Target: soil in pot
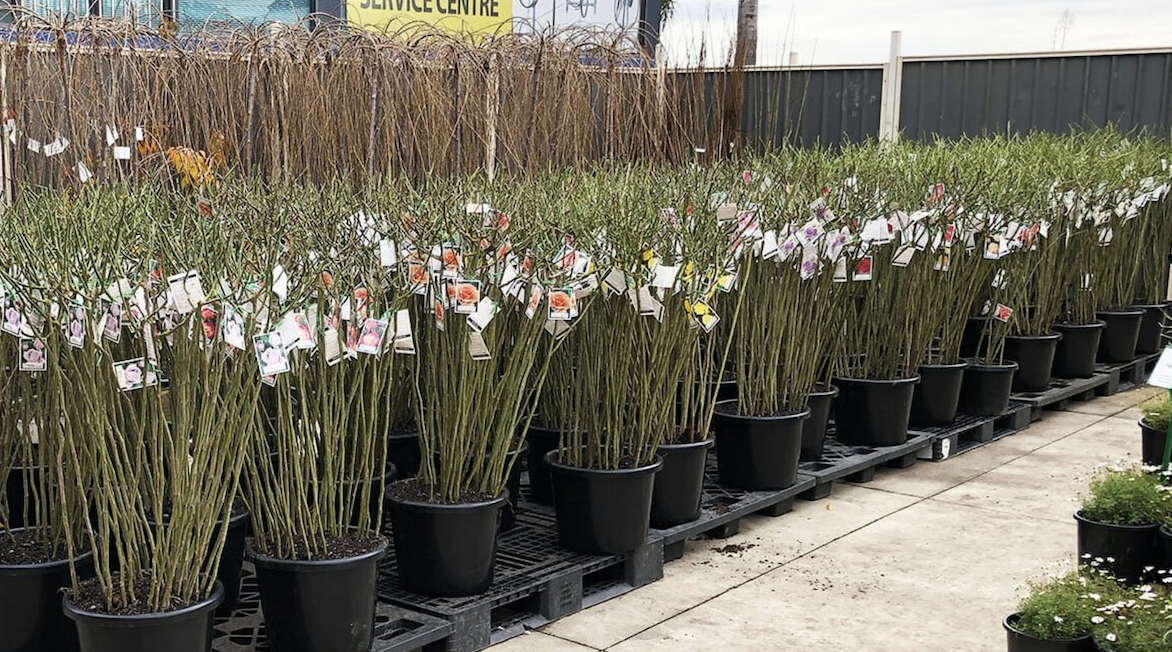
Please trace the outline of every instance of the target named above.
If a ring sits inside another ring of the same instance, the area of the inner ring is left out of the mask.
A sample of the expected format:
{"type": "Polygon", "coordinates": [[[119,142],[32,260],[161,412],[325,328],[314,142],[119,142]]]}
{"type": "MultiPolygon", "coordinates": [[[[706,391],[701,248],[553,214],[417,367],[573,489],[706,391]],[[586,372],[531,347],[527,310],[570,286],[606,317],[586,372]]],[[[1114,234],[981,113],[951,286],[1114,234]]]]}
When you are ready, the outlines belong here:
{"type": "Polygon", "coordinates": [[[1019,615],[1015,613],[1005,618],[1003,625],[1007,635],[1007,652],[1092,652],[1094,648],[1092,640],[1089,635],[1075,639],[1050,640],[1036,638],[1017,629],[1019,615]]]}
{"type": "MultiPolygon", "coordinates": [[[[61,607],[61,591],[71,585],[70,559],[51,559],[32,531],[21,528],[0,534],[0,652],[75,652],[78,648],[76,629],[67,619],[61,607]]],[[[81,580],[93,575],[92,552],[88,551],[72,560],[81,580]]]]}
{"type": "Polygon", "coordinates": [[[1011,362],[1006,364],[994,365],[971,363],[965,372],[960,394],[959,411],[967,415],[982,416],[1000,416],[1007,412],[1015,373],[1017,369],[1017,363],[1011,362]]]}
{"type": "Polygon", "coordinates": [[[662,444],[657,451],[663,462],[663,467],[655,476],[650,519],[651,526],[662,529],[697,520],[700,514],[708,450],[715,444],[715,440],[710,437],[701,441],[675,444],[662,444]]]}
{"type": "Polygon", "coordinates": [[[1161,351],[1164,345],[1165,310],[1169,309],[1167,303],[1159,304],[1141,304],[1133,307],[1143,310],[1139,333],[1137,338],[1136,353],[1141,355],[1155,353],[1161,351]]]}
{"type": "Polygon", "coordinates": [[[1058,323],[1054,324],[1054,330],[1063,336],[1056,347],[1055,358],[1052,370],[1052,376],[1058,378],[1087,378],[1093,376],[1097,352],[1105,324],[1100,320],[1090,324],[1070,324],[1058,323]]]}
{"type": "Polygon", "coordinates": [[[737,400],[717,403],[714,410],[713,423],[716,442],[718,474],[721,484],[752,491],[785,489],[795,484],[802,446],[804,422],[810,417],[811,409],[791,414],[772,416],[748,416],[739,414],[737,400]]]}
{"type": "Polygon", "coordinates": [[[800,456],[800,462],[815,461],[820,460],[823,452],[829,419],[833,401],[839,394],[838,388],[832,385],[828,386],[820,385],[809,395],[807,403],[810,411],[810,417],[804,421],[802,427],[802,440],[800,456]]]}
{"type": "Polygon", "coordinates": [[[278,559],[253,551],[251,555],[256,568],[269,648],[273,652],[369,652],[373,641],[377,592],[378,562],[385,555],[387,544],[383,538],[348,535],[330,540],[330,554],[318,559],[278,559]]]}
{"type": "Polygon", "coordinates": [[[915,426],[938,426],[952,423],[956,418],[964,372],[969,362],[962,361],[954,364],[929,364],[921,365],[918,370],[922,382],[915,385],[909,423],[915,426]]]}
{"type": "Polygon", "coordinates": [[[559,451],[555,450],[547,454],[546,461],[550,468],[559,541],[561,546],[571,551],[592,554],[622,554],[634,551],[646,542],[655,476],[662,466],[662,459],[657,456],[650,465],[612,470],[578,468],[558,462],[559,451]]]}
{"type": "Polygon", "coordinates": [[[1142,440],[1141,449],[1143,464],[1150,466],[1159,466],[1162,461],[1167,435],[1165,430],[1153,428],[1147,425],[1142,418],[1139,422],[1142,440]]]}
{"type": "Polygon", "coordinates": [[[388,460],[398,470],[398,478],[405,479],[413,477],[417,474],[421,463],[421,455],[419,445],[419,436],[417,431],[405,431],[392,434],[388,437],[388,446],[387,450],[388,460]]]}
{"type": "Polygon", "coordinates": [[[1106,323],[1099,343],[1098,360],[1107,363],[1118,363],[1129,362],[1135,358],[1141,322],[1145,311],[1130,309],[1100,311],[1097,316],[1106,323]]]}
{"type": "Polygon", "coordinates": [[[1111,571],[1114,576],[1122,581],[1137,582],[1145,579],[1147,568],[1157,566],[1158,559],[1159,525],[1111,525],[1089,520],[1076,512],[1077,532],[1077,550],[1079,562],[1084,564],[1099,560],[1097,568],[1111,571]]]}
{"type": "Polygon", "coordinates": [[[527,459],[529,487],[530,491],[528,498],[533,502],[540,504],[549,505],[553,504],[552,490],[548,467],[545,462],[545,455],[558,447],[560,439],[560,432],[556,429],[549,429],[532,423],[528,428],[527,441],[528,446],[527,459]]]}
{"type": "Polygon", "coordinates": [[[390,491],[391,520],[396,562],[400,579],[407,590],[427,596],[454,597],[473,595],[486,591],[491,584],[495,562],[498,529],[501,513],[507,502],[505,495],[497,497],[477,495],[462,496],[460,502],[452,504],[435,503],[432,495],[419,479],[397,482],[390,491]]]}
{"type": "MultiPolygon", "coordinates": [[[[76,623],[80,652],[206,652],[210,650],[213,634],[214,611],[223,599],[223,586],[217,582],[212,595],[207,599],[191,605],[176,605],[176,609],[157,613],[143,612],[141,608],[116,609],[112,614],[96,607],[104,604],[100,587],[92,580],[82,584],[77,595],[66,595],[63,606],[65,614],[76,623]]],[[[147,590],[145,581],[141,583],[141,594],[146,594],[147,590]]]]}
{"type": "Polygon", "coordinates": [[[866,446],[889,446],[902,444],[907,441],[911,406],[915,385],[921,381],[918,375],[913,377],[893,380],[880,380],[849,378],[835,378],[834,383],[840,390],[840,395],[834,402],[833,411],[835,418],[836,438],[843,443],[866,446]]]}
{"type": "Polygon", "coordinates": [[[1007,361],[1013,361],[1019,365],[1013,379],[1012,391],[1017,392],[1038,392],[1045,391],[1049,385],[1057,347],[1062,336],[1059,332],[1045,335],[1011,336],[1006,337],[1004,357],[1007,361]]]}

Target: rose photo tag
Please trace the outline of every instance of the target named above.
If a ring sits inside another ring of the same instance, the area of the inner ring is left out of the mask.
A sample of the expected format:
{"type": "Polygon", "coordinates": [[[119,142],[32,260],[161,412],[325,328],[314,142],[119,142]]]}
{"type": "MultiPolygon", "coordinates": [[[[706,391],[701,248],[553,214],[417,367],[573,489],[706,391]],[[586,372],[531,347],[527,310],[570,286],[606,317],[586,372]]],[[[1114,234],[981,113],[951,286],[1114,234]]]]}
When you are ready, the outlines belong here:
{"type": "Polygon", "coordinates": [[[723,293],[730,293],[736,286],[737,278],[737,274],[735,270],[726,270],[717,277],[717,290],[723,293]]]}
{"type": "Polygon", "coordinates": [[[833,220],[835,217],[833,213],[829,208],[823,198],[817,197],[809,206],[810,212],[813,214],[817,221],[824,222],[833,220]]]}
{"type": "MultiPolygon", "coordinates": [[[[210,342],[214,341],[218,332],[218,315],[215,307],[211,304],[204,304],[200,309],[200,321],[203,334],[206,341],[210,342]]],[[[135,327],[140,324],[142,320],[135,320],[135,327]]],[[[132,313],[134,308],[132,305],[132,313]]]]}
{"type": "Polygon", "coordinates": [[[841,255],[843,250],[848,242],[849,238],[845,229],[832,231],[825,241],[824,245],[826,257],[830,260],[836,261],[841,255]]]}
{"type": "Polygon", "coordinates": [[[116,343],[120,341],[122,321],[122,304],[118,302],[103,302],[106,303],[105,309],[102,314],[101,325],[101,330],[102,336],[111,341],[116,343]]]}
{"type": "Polygon", "coordinates": [[[408,263],[406,270],[407,278],[409,286],[414,294],[423,295],[427,293],[427,289],[429,278],[429,273],[425,265],[417,261],[413,261],[408,263]]]}
{"type": "Polygon", "coordinates": [[[812,247],[803,247],[803,255],[800,267],[800,277],[804,280],[809,280],[818,272],[819,266],[818,253],[816,248],[812,247]]]}
{"type": "Polygon", "coordinates": [[[491,298],[487,297],[483,297],[480,301],[475,312],[469,315],[467,319],[468,326],[475,332],[480,332],[484,330],[494,317],[497,311],[497,306],[491,298]]]}
{"type": "Polygon", "coordinates": [[[145,359],[142,357],[114,362],[113,369],[117,383],[121,391],[131,391],[144,387],[146,371],[145,366],[145,359]]]}
{"type": "Polygon", "coordinates": [[[689,314],[694,322],[706,333],[710,333],[715,327],[720,320],[720,318],[706,301],[700,300],[690,304],[689,314]]]}
{"type": "Polygon", "coordinates": [[[484,339],[480,332],[473,332],[469,333],[468,351],[473,360],[481,361],[491,359],[491,354],[484,339]]]}
{"type": "Polygon", "coordinates": [[[935,271],[947,272],[950,270],[951,260],[951,247],[944,247],[939,251],[934,268],[935,271]]]}
{"type": "Polygon", "coordinates": [[[533,319],[536,315],[540,307],[543,297],[543,288],[539,283],[535,282],[531,284],[527,301],[525,314],[528,319],[533,319]]]}
{"type": "Polygon", "coordinates": [[[364,322],[359,338],[357,352],[370,355],[377,355],[381,354],[384,344],[384,338],[390,325],[385,321],[371,318],[367,318],[364,322]]]}
{"type": "Polygon", "coordinates": [[[26,372],[35,372],[44,371],[47,367],[47,361],[45,351],[45,345],[42,338],[20,338],[19,343],[20,360],[19,363],[19,370],[26,372]]]}
{"type": "Polygon", "coordinates": [[[995,308],[993,310],[993,318],[1004,323],[1008,323],[1013,313],[1013,309],[1001,303],[997,303],[995,308]]]}
{"type": "Polygon", "coordinates": [[[247,345],[244,333],[245,325],[244,317],[238,308],[226,302],[223,306],[223,315],[220,326],[222,339],[228,346],[242,351],[246,349],[247,345]]]}
{"type": "Polygon", "coordinates": [[[463,260],[462,255],[462,249],[454,244],[449,243],[443,245],[440,251],[442,276],[445,278],[450,278],[454,279],[459,278],[462,267],[463,260]]]}
{"type": "Polygon", "coordinates": [[[852,275],[852,280],[857,281],[871,281],[873,272],[873,261],[872,256],[866,255],[858,260],[852,275]]]}
{"type": "Polygon", "coordinates": [[[267,333],[255,335],[252,341],[262,376],[271,376],[290,371],[290,366],[287,349],[279,331],[274,331],[267,333]]]}
{"type": "Polygon", "coordinates": [[[271,387],[276,387],[277,381],[276,375],[267,375],[261,377],[262,384],[271,387]]]}
{"type": "Polygon", "coordinates": [[[816,243],[818,239],[823,235],[824,230],[821,224],[816,220],[811,220],[804,225],[797,231],[796,236],[799,243],[804,247],[809,247],[816,243]]]}
{"type": "Polygon", "coordinates": [[[444,305],[444,302],[437,297],[433,297],[433,312],[435,325],[438,330],[443,331],[445,330],[445,317],[446,309],[444,305]]]}
{"type": "Polygon", "coordinates": [[[81,303],[74,303],[70,305],[67,323],[67,341],[69,345],[75,348],[82,348],[85,342],[87,313],[86,308],[81,303]]]}
{"type": "Polygon", "coordinates": [[[332,366],[341,361],[343,357],[342,346],[339,331],[332,327],[327,327],[323,333],[323,354],[328,365],[332,366]]]}
{"type": "Polygon", "coordinates": [[[481,295],[480,280],[462,279],[455,284],[454,309],[454,313],[467,315],[474,313],[480,301],[481,295]]]}
{"type": "Polygon", "coordinates": [[[554,321],[568,321],[578,316],[577,300],[572,287],[553,288],[549,293],[548,298],[548,319],[554,321]]]}
{"type": "Polygon", "coordinates": [[[158,368],[151,358],[148,358],[145,363],[144,367],[143,386],[146,387],[156,386],[160,384],[160,380],[161,374],[158,368]]]}
{"type": "Polygon", "coordinates": [[[796,234],[797,233],[792,233],[781,243],[779,251],[779,259],[784,262],[784,261],[788,260],[795,251],[800,248],[801,244],[796,234]]]}
{"type": "Polygon", "coordinates": [[[0,327],[3,331],[13,335],[19,335],[25,324],[25,319],[23,314],[12,297],[6,296],[3,301],[4,314],[3,317],[3,322],[0,327]]]}

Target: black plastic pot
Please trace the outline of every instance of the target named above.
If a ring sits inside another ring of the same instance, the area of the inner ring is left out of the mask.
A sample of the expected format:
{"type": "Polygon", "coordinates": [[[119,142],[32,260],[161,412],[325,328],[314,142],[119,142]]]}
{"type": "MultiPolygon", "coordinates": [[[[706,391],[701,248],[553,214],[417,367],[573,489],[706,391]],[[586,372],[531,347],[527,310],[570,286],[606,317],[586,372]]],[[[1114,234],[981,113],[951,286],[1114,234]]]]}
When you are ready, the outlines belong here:
{"type": "Polygon", "coordinates": [[[948,364],[925,364],[917,368],[922,382],[915,385],[909,423],[916,426],[938,426],[952,423],[956,418],[962,383],[968,362],[963,361],[958,363],[948,364]]]}
{"type": "Polygon", "coordinates": [[[1149,427],[1142,418],[1139,422],[1142,439],[1142,448],[1141,448],[1143,464],[1150,466],[1157,466],[1161,465],[1166,442],[1167,432],[1164,430],[1149,427]]]}
{"type": "MultiPolygon", "coordinates": [[[[42,472],[45,467],[23,467],[15,466],[9,469],[6,479],[5,488],[9,513],[9,518],[6,526],[10,529],[21,528],[29,524],[25,521],[25,508],[26,482],[37,483],[42,472]]],[[[30,511],[35,511],[34,506],[30,503],[28,507],[30,511]]]]}
{"type": "Polygon", "coordinates": [[[461,504],[439,504],[396,499],[393,488],[390,494],[392,527],[396,562],[404,587],[419,594],[442,597],[456,597],[474,595],[486,591],[492,583],[500,515],[507,502],[505,496],[482,502],[461,504]]]}
{"type": "Polygon", "coordinates": [[[716,440],[718,476],[721,484],[752,491],[785,489],[795,484],[803,438],[803,423],[811,416],[809,408],[798,413],[763,417],[738,415],[736,400],[716,403],[712,422],[716,440]]]}
{"type": "Polygon", "coordinates": [[[663,462],[662,468],[655,476],[651,507],[650,524],[661,529],[675,526],[695,520],[699,517],[708,451],[716,441],[711,437],[698,442],[660,445],[658,452],[663,462]]]}
{"type": "Polygon", "coordinates": [[[850,378],[835,378],[833,382],[840,390],[840,394],[834,402],[833,411],[835,417],[836,437],[841,442],[853,445],[874,446],[889,446],[902,444],[907,441],[910,414],[915,385],[921,381],[919,375],[909,378],[890,380],[881,380],[850,378]]]}
{"type": "Polygon", "coordinates": [[[629,469],[606,470],[577,468],[558,462],[559,451],[555,450],[547,454],[546,461],[550,469],[559,542],[561,546],[571,551],[594,554],[622,554],[630,552],[644,544],[648,530],[655,475],[664,464],[658,455],[650,465],[629,469]]]}
{"type": "Polygon", "coordinates": [[[1145,312],[1137,309],[1121,309],[1123,310],[1101,311],[1097,315],[1106,325],[1099,343],[1098,356],[1099,361],[1109,363],[1129,362],[1135,358],[1141,321],[1145,312]]]}
{"type": "Polygon", "coordinates": [[[528,455],[528,442],[522,444],[521,448],[510,452],[507,464],[511,464],[506,482],[507,501],[502,510],[499,531],[504,532],[515,528],[518,507],[521,497],[520,493],[522,468],[522,460],[528,455]]]}
{"type": "Polygon", "coordinates": [[[1007,652],[1090,652],[1094,650],[1092,639],[1089,635],[1074,639],[1064,639],[1052,640],[1035,638],[1018,630],[1019,614],[1015,613],[1005,618],[1003,623],[1007,636],[1007,652]]]}
{"type": "Polygon", "coordinates": [[[1160,529],[1159,535],[1158,546],[1157,569],[1172,572],[1172,530],[1165,526],[1160,529]]]}
{"type": "MultiPolygon", "coordinates": [[[[377,549],[358,556],[339,559],[297,561],[276,559],[253,551],[252,558],[255,565],[269,649],[275,652],[369,652],[373,642],[377,591],[378,561],[387,553],[384,541],[377,549]]],[[[160,646],[157,650],[171,650],[160,646]]]]}
{"type": "Polygon", "coordinates": [[[969,317],[963,330],[960,348],[960,356],[966,358],[973,357],[977,357],[981,352],[980,348],[981,338],[988,323],[989,317],[969,317]]]}
{"type": "Polygon", "coordinates": [[[1052,328],[1063,336],[1057,346],[1051,376],[1059,378],[1087,378],[1094,374],[1095,360],[1105,323],[1100,320],[1090,324],[1072,324],[1056,323],[1052,328]]]}
{"type": "Polygon", "coordinates": [[[1120,581],[1137,582],[1145,578],[1145,568],[1158,566],[1159,524],[1145,525],[1111,525],[1089,520],[1076,511],[1075,516],[1077,524],[1077,550],[1079,562],[1084,564],[1099,559],[1103,559],[1096,568],[1108,570],[1120,581]]]}
{"type": "Polygon", "coordinates": [[[388,460],[398,470],[398,479],[405,479],[413,477],[417,474],[421,463],[421,454],[419,446],[419,432],[405,432],[389,435],[388,440],[388,446],[387,450],[388,460]]]}
{"type": "MultiPolygon", "coordinates": [[[[23,565],[0,565],[0,652],[73,652],[78,649],[77,630],[67,619],[62,609],[61,591],[71,585],[70,561],[66,559],[47,563],[23,565]]],[[[74,563],[81,580],[91,577],[93,569],[93,553],[89,551],[75,558],[74,563]]]]}
{"type": "Polygon", "coordinates": [[[1005,343],[1004,358],[1017,363],[1018,368],[1013,378],[1012,390],[1016,392],[1038,392],[1045,391],[1049,385],[1057,347],[1062,336],[1059,332],[1045,335],[1017,336],[1008,336],[1005,343]]]}
{"type": "MultiPolygon", "coordinates": [[[[209,652],[212,643],[214,611],[223,599],[224,587],[217,582],[212,596],[207,599],[179,610],[139,615],[110,615],[84,610],[66,597],[63,602],[64,614],[76,623],[80,652],[209,652]]],[[[271,638],[273,628],[269,627],[271,638]]]]}
{"type": "Polygon", "coordinates": [[[1136,354],[1150,354],[1162,351],[1164,343],[1165,312],[1168,308],[1168,302],[1157,304],[1142,304],[1133,306],[1143,311],[1136,347],[1136,354]]]}
{"type": "Polygon", "coordinates": [[[971,362],[965,372],[960,394],[959,411],[964,414],[976,416],[998,416],[1007,413],[1014,376],[1018,366],[1014,361],[998,365],[988,365],[971,362]]]}
{"type": "Polygon", "coordinates": [[[828,387],[820,385],[809,395],[807,403],[811,415],[802,423],[802,439],[800,455],[800,462],[815,461],[820,460],[822,456],[831,408],[833,401],[839,394],[838,388],[832,385],[828,387]]]}
{"type": "Polygon", "coordinates": [[[528,452],[527,456],[529,487],[529,500],[538,504],[552,505],[553,501],[551,483],[548,468],[545,461],[546,454],[558,447],[560,439],[560,432],[555,429],[549,429],[530,424],[527,436],[528,452]]]}
{"type": "Polygon", "coordinates": [[[233,516],[229,519],[225,543],[217,569],[217,580],[224,586],[224,599],[215,612],[220,615],[228,615],[234,610],[239,600],[241,578],[246,539],[250,520],[250,514],[247,510],[233,516]]]}

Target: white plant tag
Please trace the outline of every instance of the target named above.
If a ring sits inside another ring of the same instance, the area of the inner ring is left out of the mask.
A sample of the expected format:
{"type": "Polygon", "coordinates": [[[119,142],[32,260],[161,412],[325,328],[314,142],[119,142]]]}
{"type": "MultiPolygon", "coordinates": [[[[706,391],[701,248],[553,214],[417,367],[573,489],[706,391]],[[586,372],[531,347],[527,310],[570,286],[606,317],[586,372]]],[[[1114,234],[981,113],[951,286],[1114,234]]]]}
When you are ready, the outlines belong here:
{"type": "Polygon", "coordinates": [[[481,361],[491,359],[491,354],[480,332],[474,332],[469,333],[468,351],[473,360],[481,361]]]}
{"type": "Polygon", "coordinates": [[[125,160],[127,161],[131,159],[131,148],[128,146],[115,146],[113,149],[113,155],[115,160],[125,160]]]}
{"type": "Polygon", "coordinates": [[[193,270],[168,277],[169,290],[177,312],[181,314],[188,314],[195,311],[196,307],[204,302],[205,298],[198,273],[193,270]]]}

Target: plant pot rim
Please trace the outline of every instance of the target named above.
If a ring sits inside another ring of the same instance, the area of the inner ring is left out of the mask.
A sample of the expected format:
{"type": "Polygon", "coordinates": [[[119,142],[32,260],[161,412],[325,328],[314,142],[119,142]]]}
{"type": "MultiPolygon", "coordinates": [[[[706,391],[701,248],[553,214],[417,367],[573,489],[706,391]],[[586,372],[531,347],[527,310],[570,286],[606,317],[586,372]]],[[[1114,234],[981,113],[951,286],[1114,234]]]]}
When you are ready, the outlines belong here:
{"type": "Polygon", "coordinates": [[[1051,325],[1056,329],[1066,329],[1070,330],[1081,329],[1088,329],[1103,328],[1106,326],[1106,322],[1097,318],[1094,322],[1083,324],[1078,324],[1058,321],[1051,325]]]}
{"type": "Polygon", "coordinates": [[[1014,371],[1018,369],[1018,363],[1013,361],[996,364],[987,364],[970,361],[968,369],[984,372],[1004,373],[1014,371]]]}
{"type": "Polygon", "coordinates": [[[1130,307],[1120,307],[1109,309],[1096,311],[1096,315],[1121,316],[1142,316],[1143,310],[1130,307]]]}
{"type": "Polygon", "coordinates": [[[1166,301],[1155,303],[1137,303],[1131,304],[1131,307],[1142,310],[1155,309],[1161,309],[1168,308],[1172,301],[1164,300],[1166,301]]]}
{"type": "Polygon", "coordinates": [[[1120,525],[1102,522],[1091,519],[1082,515],[1081,510],[1074,512],[1075,521],[1101,526],[1133,531],[1158,531],[1162,524],[1158,523],[1135,525],[1120,525]]]}
{"type": "Polygon", "coordinates": [[[715,437],[710,433],[704,440],[693,442],[668,444],[670,443],[661,443],[657,449],[661,450],[676,451],[702,447],[706,449],[715,445],[715,437]]]}
{"type": "MultiPolygon", "coordinates": [[[[491,499],[471,502],[453,503],[436,503],[424,501],[406,500],[395,497],[392,488],[388,486],[387,499],[393,504],[405,508],[413,512],[435,512],[472,511],[487,507],[503,505],[508,498],[509,493],[507,489],[500,495],[491,499]]],[[[411,478],[394,483],[416,480],[419,478],[411,478]]]]}
{"type": "Polygon", "coordinates": [[[1163,536],[1172,539],[1172,527],[1165,525],[1161,525],[1159,532],[1163,536]]]}
{"type": "Polygon", "coordinates": [[[880,385],[915,384],[921,382],[921,376],[917,374],[913,376],[894,379],[877,379],[842,376],[835,376],[833,381],[836,386],[841,383],[865,385],[869,384],[880,385]]]}
{"type": "Polygon", "coordinates": [[[143,614],[125,615],[108,614],[86,610],[74,603],[70,595],[66,594],[63,600],[63,608],[65,615],[72,620],[76,620],[80,617],[85,619],[101,621],[108,627],[132,628],[159,621],[168,620],[185,620],[201,616],[205,612],[209,613],[221,604],[225,596],[225,590],[221,582],[216,582],[211,596],[194,604],[176,610],[143,614]]]}
{"type": "Polygon", "coordinates": [[[419,439],[419,433],[418,429],[412,429],[406,431],[387,435],[388,439],[393,440],[400,440],[419,439]]]}
{"type": "Polygon", "coordinates": [[[829,395],[832,398],[836,397],[840,394],[840,389],[832,383],[827,384],[819,383],[818,382],[808,396],[814,397],[815,396],[825,396],[829,395]]]}
{"type": "Polygon", "coordinates": [[[969,361],[963,359],[958,362],[950,363],[926,363],[919,365],[919,369],[962,369],[969,366],[969,361]]]}
{"type": "Polygon", "coordinates": [[[345,568],[362,564],[371,560],[381,559],[386,553],[389,544],[385,537],[380,536],[379,546],[375,549],[358,555],[334,559],[292,560],[276,558],[259,552],[253,546],[253,540],[249,539],[246,555],[257,567],[280,570],[296,570],[303,573],[310,572],[330,572],[345,568]]]}
{"type": "Polygon", "coordinates": [[[1006,340],[1021,340],[1025,341],[1034,340],[1059,340],[1063,337],[1062,333],[1056,331],[1043,334],[1033,334],[1011,335],[1006,336],[1006,340]]]}
{"type": "Polygon", "coordinates": [[[1041,639],[1018,629],[1014,626],[1020,619],[1020,612],[1015,612],[1006,616],[1003,621],[1003,626],[1006,630],[1036,641],[1046,641],[1058,643],[1071,643],[1091,640],[1091,635],[1087,634],[1074,639],[1041,639]]]}
{"type": "Polygon", "coordinates": [[[651,464],[627,469],[588,469],[561,463],[557,458],[560,451],[555,449],[548,452],[544,458],[547,465],[553,470],[573,475],[587,476],[610,475],[637,475],[657,472],[662,468],[663,462],[662,457],[656,454],[651,464]]]}
{"type": "Polygon", "coordinates": [[[1150,425],[1146,422],[1146,417],[1141,417],[1137,422],[1140,427],[1144,429],[1151,430],[1163,434],[1167,435],[1167,429],[1163,429],[1154,427],[1150,425]]]}
{"type": "Polygon", "coordinates": [[[760,416],[746,415],[739,414],[738,412],[727,410],[731,407],[734,411],[739,399],[729,399],[716,402],[714,406],[714,414],[718,413],[723,418],[737,419],[748,421],[771,421],[804,420],[810,416],[811,411],[808,405],[799,411],[775,415],[760,416]]]}
{"type": "MultiPolygon", "coordinates": [[[[8,576],[30,574],[35,574],[39,572],[69,565],[93,557],[93,550],[87,550],[76,555],[72,559],[68,558],[28,564],[0,564],[0,576],[8,576]]],[[[28,527],[19,527],[7,531],[14,533],[32,529],[28,527]]]]}

